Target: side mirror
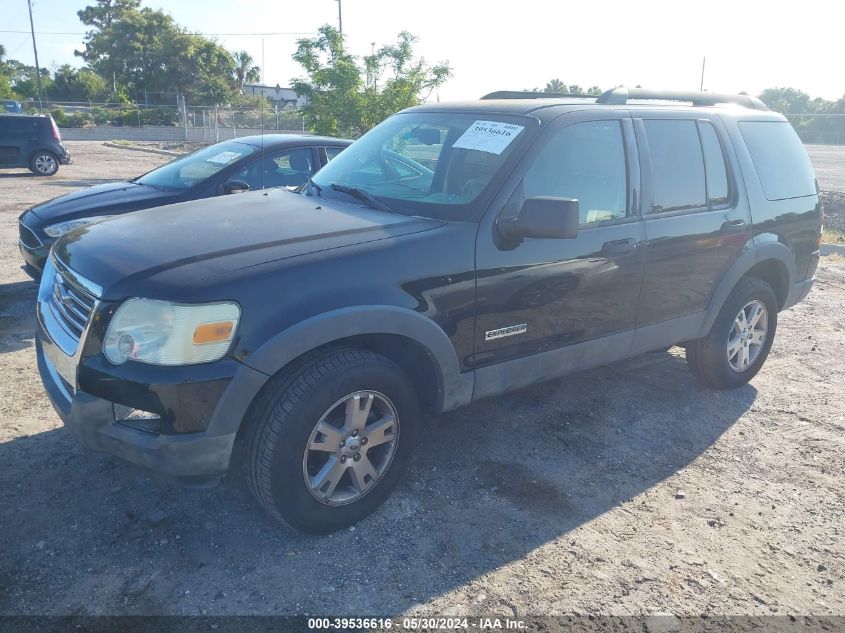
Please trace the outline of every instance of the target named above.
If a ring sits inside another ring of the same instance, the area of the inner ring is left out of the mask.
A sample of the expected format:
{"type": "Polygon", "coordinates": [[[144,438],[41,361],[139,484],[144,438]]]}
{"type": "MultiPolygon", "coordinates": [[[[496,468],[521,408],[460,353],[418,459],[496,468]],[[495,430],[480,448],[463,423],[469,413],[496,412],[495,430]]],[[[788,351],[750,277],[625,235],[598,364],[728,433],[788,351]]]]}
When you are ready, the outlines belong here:
{"type": "Polygon", "coordinates": [[[571,239],[576,238],[580,219],[579,201],[574,199],[546,196],[530,197],[525,200],[518,216],[499,220],[498,225],[500,231],[505,238],[510,240],[526,238],[571,239]]]}
{"type": "Polygon", "coordinates": [[[250,190],[249,184],[244,181],[240,180],[230,180],[223,183],[223,194],[242,193],[250,190]]]}

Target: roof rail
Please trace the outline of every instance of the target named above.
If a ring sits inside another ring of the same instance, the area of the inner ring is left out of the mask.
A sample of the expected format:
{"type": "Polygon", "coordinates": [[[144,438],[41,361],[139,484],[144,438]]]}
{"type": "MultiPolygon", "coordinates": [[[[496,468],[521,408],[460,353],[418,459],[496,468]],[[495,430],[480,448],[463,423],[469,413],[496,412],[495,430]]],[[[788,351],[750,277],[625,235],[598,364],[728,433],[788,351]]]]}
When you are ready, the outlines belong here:
{"type": "Polygon", "coordinates": [[[620,87],[606,91],[596,99],[596,103],[611,105],[624,105],[630,100],[646,100],[679,101],[689,102],[696,106],[711,106],[723,103],[731,103],[758,110],[768,110],[767,106],[758,98],[748,95],[687,91],[659,90],[652,90],[640,88],[630,88],[620,87]]]}
{"type": "Polygon", "coordinates": [[[594,96],[592,95],[578,94],[555,92],[510,91],[496,91],[482,96],[480,100],[503,99],[531,99],[554,98],[586,98],[594,96]]]}

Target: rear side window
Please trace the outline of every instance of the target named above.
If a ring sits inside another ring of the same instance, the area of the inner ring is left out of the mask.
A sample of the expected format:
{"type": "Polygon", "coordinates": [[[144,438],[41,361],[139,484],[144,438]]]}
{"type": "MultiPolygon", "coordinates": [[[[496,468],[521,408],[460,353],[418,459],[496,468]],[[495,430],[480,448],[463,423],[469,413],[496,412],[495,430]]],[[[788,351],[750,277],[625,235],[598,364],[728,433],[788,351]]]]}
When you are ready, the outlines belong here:
{"type": "Polygon", "coordinates": [[[327,158],[329,161],[336,157],[344,149],[343,147],[339,147],[327,146],[326,148],[327,158]]]}
{"type": "Polygon", "coordinates": [[[653,205],[649,213],[655,213],[704,207],[707,203],[704,164],[701,145],[695,121],[687,120],[643,120],[652,164],[653,196],[653,205]]]}
{"type": "Polygon", "coordinates": [[[765,197],[771,201],[815,195],[816,190],[814,173],[807,154],[798,136],[789,123],[782,121],[755,121],[737,123],[750,154],[762,186],[765,197]]]}
{"type": "Polygon", "coordinates": [[[708,203],[713,206],[727,203],[729,196],[729,187],[724,155],[720,141],[713,125],[707,122],[698,121],[705,166],[708,203]]]}

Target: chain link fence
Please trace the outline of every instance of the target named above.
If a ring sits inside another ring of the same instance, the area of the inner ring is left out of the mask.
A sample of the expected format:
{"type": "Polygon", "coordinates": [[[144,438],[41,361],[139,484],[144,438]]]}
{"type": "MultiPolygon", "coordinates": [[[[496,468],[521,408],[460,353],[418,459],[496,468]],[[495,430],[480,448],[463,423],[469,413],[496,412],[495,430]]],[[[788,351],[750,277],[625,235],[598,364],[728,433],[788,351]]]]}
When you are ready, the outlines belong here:
{"type": "MultiPolygon", "coordinates": [[[[294,108],[277,105],[215,106],[163,105],[81,102],[44,102],[42,106],[45,113],[50,113],[63,130],[98,128],[150,128],[150,140],[172,140],[178,136],[177,128],[183,131],[183,139],[210,143],[227,138],[262,132],[306,132],[304,117],[294,108]],[[156,128],[172,128],[159,139],[154,139],[156,128]]],[[[35,107],[30,104],[28,109],[35,107]]]]}
{"type": "MultiPolygon", "coordinates": [[[[839,234],[845,234],[845,114],[789,114],[787,117],[804,143],[814,168],[821,194],[825,215],[825,225],[839,234]]],[[[839,237],[834,235],[831,239],[839,237]]]]}

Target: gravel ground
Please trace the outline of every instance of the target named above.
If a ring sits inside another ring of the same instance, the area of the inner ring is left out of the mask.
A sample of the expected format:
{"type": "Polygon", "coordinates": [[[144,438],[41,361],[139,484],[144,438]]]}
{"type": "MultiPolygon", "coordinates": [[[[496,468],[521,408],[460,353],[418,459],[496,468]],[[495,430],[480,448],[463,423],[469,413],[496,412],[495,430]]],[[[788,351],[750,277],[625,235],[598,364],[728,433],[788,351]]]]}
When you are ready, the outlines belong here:
{"type": "Polygon", "coordinates": [[[33,323],[34,286],[18,268],[16,216],[31,203],[81,187],[137,174],[164,161],[165,157],[102,147],[95,143],[68,143],[76,162],[50,180],[7,171],[0,176],[0,475],[0,614],[280,614],[284,613],[391,614],[649,614],[845,614],[845,459],[845,258],[824,258],[810,299],[781,316],[778,336],[766,366],[750,385],[730,393],[704,391],[685,368],[682,349],[643,357],[482,402],[434,419],[404,483],[380,511],[352,529],[327,537],[306,536],[274,523],[256,506],[237,470],[212,490],[186,490],[158,480],[114,458],[84,451],[64,430],[44,395],[34,366],[33,323]]]}

